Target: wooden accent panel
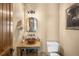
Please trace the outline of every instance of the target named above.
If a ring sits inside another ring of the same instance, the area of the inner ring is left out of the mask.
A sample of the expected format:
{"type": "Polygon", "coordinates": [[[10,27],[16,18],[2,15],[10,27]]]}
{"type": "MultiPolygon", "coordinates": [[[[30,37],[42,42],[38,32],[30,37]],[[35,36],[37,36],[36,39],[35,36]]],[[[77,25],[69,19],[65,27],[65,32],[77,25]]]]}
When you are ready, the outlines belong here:
{"type": "Polygon", "coordinates": [[[5,50],[9,47],[12,47],[12,29],[11,31],[12,23],[12,13],[11,15],[12,11],[12,4],[10,3],[3,3],[1,4],[0,2],[0,54],[5,51],[7,51],[5,50]]]}
{"type": "Polygon", "coordinates": [[[13,54],[13,49],[11,47],[7,47],[9,48],[5,49],[5,51],[3,51],[0,55],[3,56],[12,56],[13,54]]]}
{"type": "Polygon", "coordinates": [[[0,54],[3,50],[3,46],[2,35],[2,21],[3,23],[2,18],[2,4],[0,4],[0,54]]]}

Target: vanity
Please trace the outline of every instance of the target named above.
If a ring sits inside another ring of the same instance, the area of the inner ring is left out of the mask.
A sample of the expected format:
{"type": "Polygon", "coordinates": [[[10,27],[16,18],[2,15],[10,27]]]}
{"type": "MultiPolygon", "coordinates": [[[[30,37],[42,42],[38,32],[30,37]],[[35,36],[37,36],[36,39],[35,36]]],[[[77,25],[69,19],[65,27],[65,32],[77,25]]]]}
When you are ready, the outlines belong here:
{"type": "Polygon", "coordinates": [[[26,42],[21,42],[23,41],[18,42],[16,49],[17,51],[17,56],[37,56],[39,54],[41,46],[41,44],[40,40],[36,40],[34,44],[29,44],[26,42]]]}
{"type": "MultiPolygon", "coordinates": [[[[41,47],[41,42],[40,40],[36,34],[37,33],[37,28],[38,28],[38,21],[37,18],[35,18],[36,17],[30,16],[29,17],[25,19],[25,21],[26,23],[25,23],[25,27],[26,29],[25,29],[24,33],[27,32],[27,35],[24,34],[24,36],[23,36],[24,37],[23,40],[17,43],[16,50],[17,51],[17,56],[37,56],[39,53],[41,47]],[[24,36],[25,36],[25,37],[24,36]]],[[[32,15],[35,14],[35,11],[34,10],[29,10],[29,11],[27,11],[27,14],[30,14],[32,15]]],[[[26,15],[26,14],[25,15],[26,15]]]]}

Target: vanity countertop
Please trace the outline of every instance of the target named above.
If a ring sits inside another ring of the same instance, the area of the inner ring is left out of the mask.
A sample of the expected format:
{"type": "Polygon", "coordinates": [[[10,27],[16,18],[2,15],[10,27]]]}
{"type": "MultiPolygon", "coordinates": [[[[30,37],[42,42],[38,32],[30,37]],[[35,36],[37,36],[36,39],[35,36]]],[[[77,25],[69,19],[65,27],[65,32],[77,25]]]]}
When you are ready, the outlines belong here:
{"type": "Polygon", "coordinates": [[[26,42],[23,42],[21,41],[17,43],[17,47],[40,47],[41,45],[41,44],[40,40],[36,40],[35,44],[27,44],[27,40],[26,42]]]}

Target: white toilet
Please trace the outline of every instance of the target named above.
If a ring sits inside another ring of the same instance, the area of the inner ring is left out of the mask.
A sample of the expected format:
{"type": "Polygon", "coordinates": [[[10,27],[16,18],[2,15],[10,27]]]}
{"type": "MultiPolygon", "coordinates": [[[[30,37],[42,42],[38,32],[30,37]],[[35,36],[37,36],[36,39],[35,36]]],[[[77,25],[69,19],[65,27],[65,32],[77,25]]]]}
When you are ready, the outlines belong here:
{"type": "Polygon", "coordinates": [[[47,45],[48,55],[51,56],[60,56],[59,53],[59,43],[55,41],[53,42],[51,41],[47,41],[47,45]]]}

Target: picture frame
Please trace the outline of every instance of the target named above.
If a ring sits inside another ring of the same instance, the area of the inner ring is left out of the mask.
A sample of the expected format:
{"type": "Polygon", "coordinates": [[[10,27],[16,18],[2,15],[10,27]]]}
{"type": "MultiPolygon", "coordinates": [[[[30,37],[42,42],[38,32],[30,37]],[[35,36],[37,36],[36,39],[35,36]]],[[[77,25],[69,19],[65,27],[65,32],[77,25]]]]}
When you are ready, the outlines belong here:
{"type": "Polygon", "coordinates": [[[66,10],[66,20],[67,18],[66,23],[66,28],[70,30],[79,30],[79,4],[77,3],[75,4],[74,4],[68,8],[66,10]]]}

